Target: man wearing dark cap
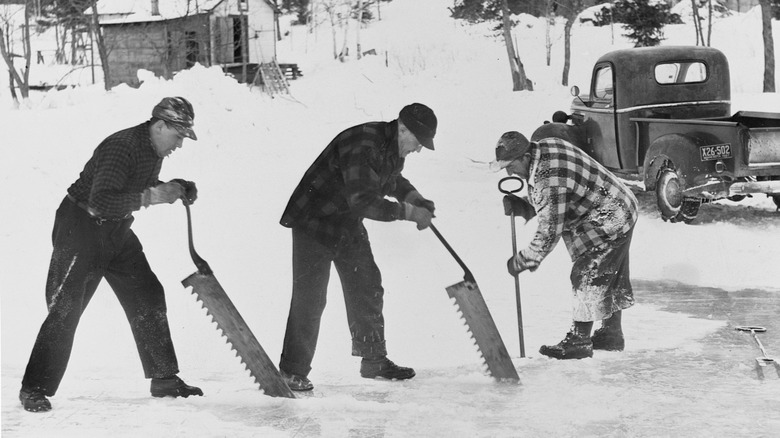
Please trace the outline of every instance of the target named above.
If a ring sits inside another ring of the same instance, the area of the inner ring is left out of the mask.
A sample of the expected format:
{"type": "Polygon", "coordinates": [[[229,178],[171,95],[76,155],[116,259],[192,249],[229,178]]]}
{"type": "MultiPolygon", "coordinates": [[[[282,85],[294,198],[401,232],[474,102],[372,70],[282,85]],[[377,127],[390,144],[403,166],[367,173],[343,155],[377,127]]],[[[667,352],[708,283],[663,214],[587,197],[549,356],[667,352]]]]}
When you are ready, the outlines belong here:
{"type": "Polygon", "coordinates": [[[64,375],[71,352],[75,333],[81,316],[103,277],[112,288],[128,318],[146,378],[151,378],[151,393],[153,397],[203,395],[200,389],[186,384],[176,375],[179,371],[168,325],[164,290],[148,263],[140,242],[131,229],[134,211],[157,204],[172,203],[179,199],[191,203],[198,197],[195,183],[179,179],[164,183],[158,179],[163,159],[181,146],[185,137],[196,140],[193,128],[194,112],[191,104],[183,97],[165,97],[153,110],[151,119],[139,125],[112,134],[99,144],[78,178],[70,187],[56,213],[52,236],[53,248],[46,286],[47,317],[41,326],[25,372],[19,397],[24,408],[30,412],[48,411],[52,406],[47,398],[55,394],[64,375]]]}
{"type": "Polygon", "coordinates": [[[308,378],[317,343],[321,317],[324,309],[331,265],[335,265],[342,284],[352,342],[352,355],[362,357],[360,372],[362,377],[400,380],[414,378],[414,369],[398,366],[388,359],[384,335],[383,294],[380,271],[375,263],[363,219],[387,222],[401,220],[414,221],[419,230],[429,227],[434,211],[434,203],[423,197],[401,173],[407,155],[425,148],[432,150],[438,121],[432,110],[423,104],[413,103],[401,109],[398,119],[390,122],[370,122],[352,127],[337,135],[308,169],[292,195],[280,221],[282,225],[292,229],[293,251],[293,288],[291,305],[279,368],[291,389],[298,391],[312,390],[313,386],[308,378]]]}
{"type": "Polygon", "coordinates": [[[629,275],[629,251],[633,230],[638,217],[637,200],[631,191],[609,171],[569,141],[569,137],[553,124],[541,126],[534,134],[532,143],[517,131],[504,132],[495,149],[496,160],[491,163],[492,170],[506,169],[508,175],[517,175],[528,182],[528,194],[537,214],[538,224],[537,231],[528,246],[507,261],[509,274],[514,276],[526,270],[534,271],[562,238],[574,263],[570,275],[573,293],[573,326],[562,341],[555,345],[541,347],[540,354],[557,359],[579,359],[593,356],[593,350],[623,351],[625,343],[622,328],[622,310],[634,305],[634,300],[629,275]],[[603,325],[591,335],[593,323],[600,320],[603,325]]]}

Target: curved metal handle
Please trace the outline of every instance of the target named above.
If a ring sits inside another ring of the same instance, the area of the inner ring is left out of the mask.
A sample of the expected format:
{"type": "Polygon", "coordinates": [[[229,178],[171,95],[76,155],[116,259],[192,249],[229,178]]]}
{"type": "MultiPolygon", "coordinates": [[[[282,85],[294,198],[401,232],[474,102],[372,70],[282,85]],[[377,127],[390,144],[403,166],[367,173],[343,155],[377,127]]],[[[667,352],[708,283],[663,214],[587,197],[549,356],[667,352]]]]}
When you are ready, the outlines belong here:
{"type": "Polygon", "coordinates": [[[525,182],[521,178],[514,176],[509,176],[501,179],[498,184],[498,188],[501,193],[508,194],[516,193],[522,190],[525,186],[525,182]],[[512,190],[503,188],[503,184],[510,181],[516,181],[520,183],[520,187],[512,190]]]}
{"type": "Polygon", "coordinates": [[[185,206],[187,215],[188,231],[189,251],[192,259],[197,268],[199,273],[205,275],[211,275],[213,272],[207,262],[198,255],[194,248],[193,242],[192,231],[192,225],[190,208],[190,204],[187,200],[183,199],[182,202],[185,206]]]}
{"type": "Polygon", "coordinates": [[[429,228],[430,228],[463,270],[464,270],[464,281],[471,283],[476,283],[476,282],[472,274],[460,257],[457,254],[454,250],[444,238],[435,226],[432,223],[429,228]]]}
{"type": "Polygon", "coordinates": [[[765,332],[768,330],[764,327],[758,326],[739,326],[735,327],[735,330],[742,331],[747,331],[761,333],[765,332]]]}

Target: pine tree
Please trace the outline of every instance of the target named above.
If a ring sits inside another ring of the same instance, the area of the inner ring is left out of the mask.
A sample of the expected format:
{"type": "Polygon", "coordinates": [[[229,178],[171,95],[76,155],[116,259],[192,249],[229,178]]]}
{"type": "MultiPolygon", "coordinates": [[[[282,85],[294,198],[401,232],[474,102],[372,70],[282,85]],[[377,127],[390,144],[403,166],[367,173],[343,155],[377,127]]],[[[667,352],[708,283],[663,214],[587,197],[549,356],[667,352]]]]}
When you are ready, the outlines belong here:
{"type": "Polygon", "coordinates": [[[667,3],[654,0],[617,0],[612,9],[612,19],[616,22],[624,23],[627,31],[624,35],[635,43],[635,47],[657,46],[663,39],[663,25],[679,20],[679,16],[670,12],[670,7],[667,3]]]}

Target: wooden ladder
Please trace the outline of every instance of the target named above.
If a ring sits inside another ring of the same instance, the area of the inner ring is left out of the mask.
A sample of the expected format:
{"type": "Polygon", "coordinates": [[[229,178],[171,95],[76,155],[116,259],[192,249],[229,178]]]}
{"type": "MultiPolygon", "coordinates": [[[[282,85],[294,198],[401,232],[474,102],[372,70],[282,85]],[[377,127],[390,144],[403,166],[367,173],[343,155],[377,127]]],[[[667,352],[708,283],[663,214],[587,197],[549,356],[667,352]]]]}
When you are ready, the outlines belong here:
{"type": "Polygon", "coordinates": [[[289,94],[289,83],[279,67],[278,63],[274,59],[270,62],[260,64],[259,70],[265,90],[271,95],[278,94],[289,94]]]}

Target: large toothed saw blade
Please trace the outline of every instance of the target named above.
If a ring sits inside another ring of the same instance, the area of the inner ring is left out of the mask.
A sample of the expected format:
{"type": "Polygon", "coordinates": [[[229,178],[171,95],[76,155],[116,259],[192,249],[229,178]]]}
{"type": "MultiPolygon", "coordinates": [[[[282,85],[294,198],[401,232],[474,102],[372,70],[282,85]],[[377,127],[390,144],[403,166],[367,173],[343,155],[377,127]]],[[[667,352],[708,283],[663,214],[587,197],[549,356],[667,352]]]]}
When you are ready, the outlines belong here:
{"type": "Polygon", "coordinates": [[[489,311],[479,288],[470,271],[435,227],[431,225],[432,230],[465,272],[464,281],[457,283],[446,288],[449,297],[453,299],[461,314],[492,377],[498,380],[515,381],[519,382],[519,377],[493,319],[489,311]]]}
{"type": "Polygon", "coordinates": [[[261,389],[269,396],[295,398],[292,392],[281,376],[279,372],[242,317],[235,306],[217,280],[207,262],[196,253],[193,246],[191,217],[189,205],[185,202],[188,220],[188,233],[190,253],[198,271],[181,281],[185,288],[192,287],[192,292],[207,311],[222,333],[261,389]]]}

